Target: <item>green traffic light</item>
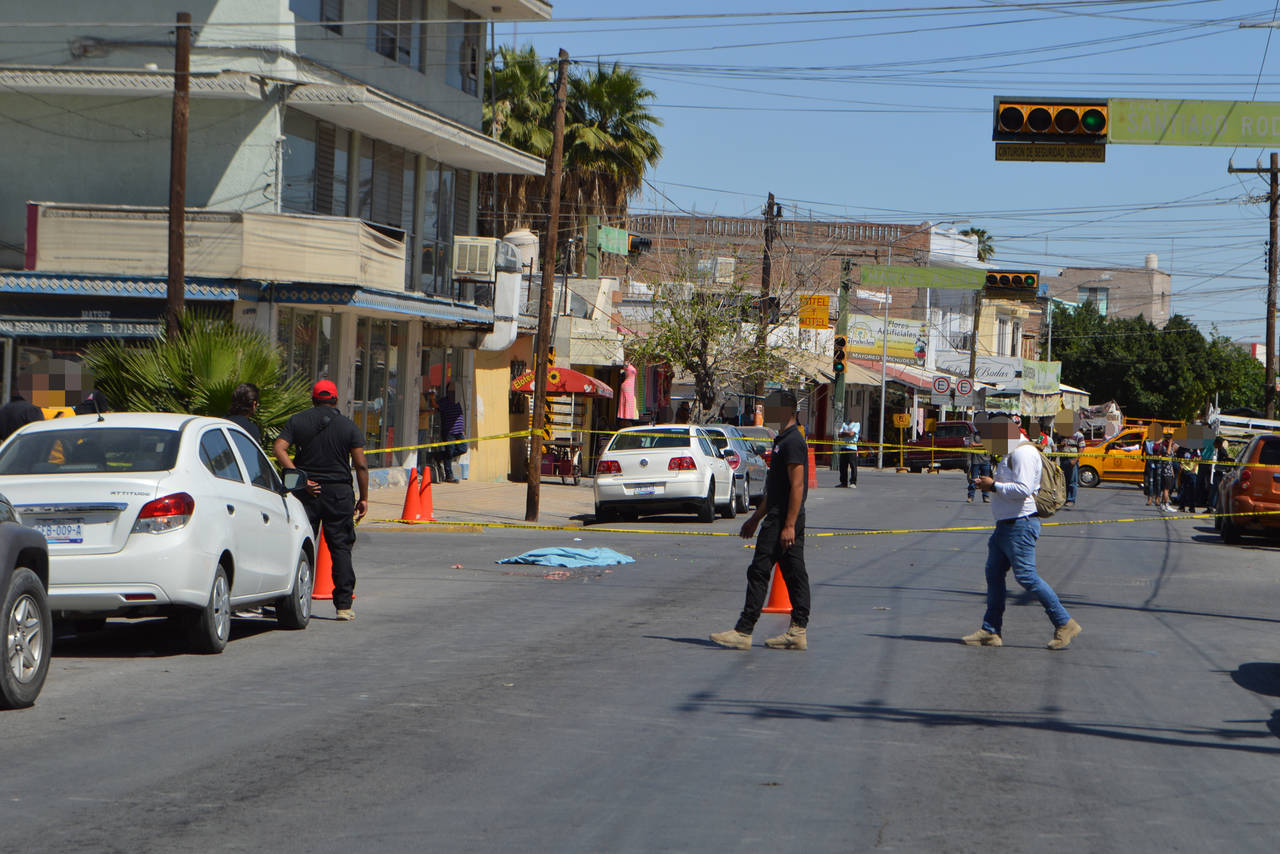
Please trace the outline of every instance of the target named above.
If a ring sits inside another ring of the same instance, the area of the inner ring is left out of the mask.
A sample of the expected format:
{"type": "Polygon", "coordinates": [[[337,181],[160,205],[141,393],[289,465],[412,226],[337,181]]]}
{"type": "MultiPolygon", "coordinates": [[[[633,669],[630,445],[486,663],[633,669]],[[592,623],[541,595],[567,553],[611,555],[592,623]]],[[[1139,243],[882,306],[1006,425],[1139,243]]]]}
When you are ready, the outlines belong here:
{"type": "Polygon", "coordinates": [[[1081,126],[1085,132],[1097,134],[1101,133],[1105,130],[1107,121],[1105,116],[1099,109],[1090,109],[1085,111],[1081,119],[1081,126]]]}

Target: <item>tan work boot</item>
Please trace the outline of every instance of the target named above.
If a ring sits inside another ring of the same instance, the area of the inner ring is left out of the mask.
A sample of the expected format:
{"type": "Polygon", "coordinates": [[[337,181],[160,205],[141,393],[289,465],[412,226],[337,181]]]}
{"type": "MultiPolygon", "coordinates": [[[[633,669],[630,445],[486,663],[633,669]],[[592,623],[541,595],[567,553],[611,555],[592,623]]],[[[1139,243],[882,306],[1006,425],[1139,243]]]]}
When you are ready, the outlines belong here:
{"type": "Polygon", "coordinates": [[[781,635],[766,639],[765,644],[768,648],[779,649],[788,649],[803,650],[807,649],[807,629],[793,624],[781,635]]]}
{"type": "Polygon", "coordinates": [[[709,636],[710,640],[720,646],[728,648],[746,650],[751,648],[751,634],[745,634],[735,629],[722,632],[713,633],[709,636]]]}
{"type": "Polygon", "coordinates": [[[976,645],[996,647],[1002,646],[1002,639],[1000,635],[981,628],[975,632],[961,637],[962,642],[967,645],[976,645]]]}
{"type": "Polygon", "coordinates": [[[353,609],[347,608],[349,609],[336,609],[336,620],[341,621],[352,621],[356,618],[353,609]]]}
{"type": "Polygon", "coordinates": [[[1055,629],[1054,638],[1047,643],[1047,648],[1051,650],[1058,650],[1065,649],[1077,635],[1081,634],[1082,628],[1075,619],[1069,619],[1068,623],[1055,629]]]}

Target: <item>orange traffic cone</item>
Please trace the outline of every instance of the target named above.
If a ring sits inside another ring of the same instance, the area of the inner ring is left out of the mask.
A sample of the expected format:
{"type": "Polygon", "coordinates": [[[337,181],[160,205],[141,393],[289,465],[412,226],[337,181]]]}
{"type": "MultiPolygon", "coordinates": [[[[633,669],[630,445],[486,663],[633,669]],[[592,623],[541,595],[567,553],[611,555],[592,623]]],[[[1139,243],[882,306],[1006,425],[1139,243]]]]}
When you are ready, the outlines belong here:
{"type": "Polygon", "coordinates": [[[410,470],[409,480],[400,521],[416,521],[422,518],[420,493],[417,482],[417,470],[414,468],[410,470]]]}
{"type": "Polygon", "coordinates": [[[317,552],[317,557],[315,571],[315,579],[312,596],[312,600],[332,600],[334,587],[332,576],[332,559],[322,531],[321,532],[317,552]]]}
{"type": "Polygon", "coordinates": [[[817,481],[815,451],[812,446],[808,446],[808,486],[811,490],[817,488],[817,481]]]}
{"type": "Polygon", "coordinates": [[[762,613],[779,613],[788,614],[792,613],[792,606],[787,588],[780,571],[780,566],[775,563],[775,569],[766,606],[762,609],[762,613]]]}
{"type": "MultiPolygon", "coordinates": [[[[423,468],[423,473],[419,491],[419,519],[430,521],[435,521],[433,513],[433,502],[431,488],[431,470],[429,466],[423,468]]],[[[412,491],[412,483],[410,488],[412,491]]]]}

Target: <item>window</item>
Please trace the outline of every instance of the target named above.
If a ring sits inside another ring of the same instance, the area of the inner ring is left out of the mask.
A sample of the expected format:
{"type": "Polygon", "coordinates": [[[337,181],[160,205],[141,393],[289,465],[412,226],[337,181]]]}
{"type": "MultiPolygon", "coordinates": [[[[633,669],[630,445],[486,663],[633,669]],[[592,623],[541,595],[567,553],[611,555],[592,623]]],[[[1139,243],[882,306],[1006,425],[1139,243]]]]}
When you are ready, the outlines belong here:
{"type": "Polygon", "coordinates": [[[316,213],[341,216],[347,215],[347,154],[350,144],[350,132],[325,122],[320,122],[291,110],[285,116],[281,205],[283,211],[302,213],[316,213]]]}
{"type": "Polygon", "coordinates": [[[239,432],[232,432],[231,435],[248,471],[250,482],[256,486],[273,491],[278,491],[276,477],[273,469],[267,462],[260,448],[247,436],[239,432]]]}
{"type": "Polygon", "coordinates": [[[453,168],[428,160],[427,165],[422,175],[425,186],[423,213],[421,227],[423,256],[420,288],[422,292],[452,296],[451,253],[453,234],[454,207],[456,198],[456,174],[453,168]]]}
{"type": "Polygon", "coordinates": [[[450,2],[447,13],[450,21],[447,25],[446,50],[446,83],[474,97],[478,92],[482,35],[482,25],[477,16],[450,2]],[[459,19],[476,19],[463,21],[459,19]]]}
{"type": "Polygon", "coordinates": [[[620,433],[614,437],[608,450],[614,451],[645,450],[664,448],[690,448],[690,436],[686,433],[676,433],[670,430],[661,431],[635,431],[620,433]]]}
{"type": "Polygon", "coordinates": [[[1008,319],[1004,318],[999,318],[997,325],[997,343],[996,348],[997,354],[1004,354],[1010,352],[1011,330],[1011,325],[1008,319]]]}
{"type": "Polygon", "coordinates": [[[1109,288],[1103,287],[1080,287],[1078,290],[1078,301],[1082,303],[1087,302],[1091,302],[1095,304],[1100,315],[1105,316],[1107,315],[1109,288]]]}
{"type": "Polygon", "coordinates": [[[342,34],[342,0],[289,0],[289,10],[300,18],[325,24],[324,29],[338,34],[342,34]]]}
{"type": "Polygon", "coordinates": [[[289,377],[302,376],[311,381],[330,378],[330,358],[334,329],[334,318],[329,315],[281,307],[278,314],[277,340],[284,354],[284,363],[289,377]]]}
{"type": "Polygon", "coordinates": [[[199,457],[206,468],[216,477],[230,481],[243,482],[239,466],[223,432],[218,429],[210,429],[200,439],[199,457]]]}
{"type": "Polygon", "coordinates": [[[427,16],[425,0],[368,0],[368,18],[375,22],[368,27],[367,48],[397,63],[425,72],[425,51],[426,29],[424,20],[427,16]]]}
{"type": "Polygon", "coordinates": [[[180,436],[177,430],[145,428],[94,428],[75,430],[48,430],[21,435],[8,442],[0,456],[0,474],[8,475],[50,473],[97,472],[106,471],[114,474],[172,470],[176,460],[180,436]]]}

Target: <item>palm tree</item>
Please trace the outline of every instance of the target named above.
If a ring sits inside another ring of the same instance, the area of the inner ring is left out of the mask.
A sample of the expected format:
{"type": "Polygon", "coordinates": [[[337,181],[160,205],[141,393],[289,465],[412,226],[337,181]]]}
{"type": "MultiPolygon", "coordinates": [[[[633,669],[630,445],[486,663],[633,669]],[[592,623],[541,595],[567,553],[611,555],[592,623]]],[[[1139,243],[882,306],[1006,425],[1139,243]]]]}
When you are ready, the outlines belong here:
{"type": "MultiPolygon", "coordinates": [[[[483,106],[483,125],[485,132],[504,143],[538,157],[548,157],[552,147],[552,119],[554,91],[549,78],[554,64],[540,59],[535,48],[531,45],[520,51],[503,45],[491,59],[486,71],[492,74],[492,102],[490,98],[490,80],[485,85],[486,102],[483,106]]],[[[535,199],[541,204],[543,178],[539,176],[507,175],[481,175],[482,195],[491,198],[492,234],[498,237],[516,228],[530,227],[532,220],[531,201],[535,199]]]]}
{"type": "Polygon", "coordinates": [[[94,377],[96,386],[115,407],[123,411],[159,411],[221,416],[228,411],[233,390],[240,382],[252,382],[260,387],[260,400],[256,418],[266,441],[271,441],[289,416],[310,405],[309,379],[301,376],[286,380],[281,352],[261,333],[238,326],[228,319],[186,313],[177,336],[157,338],[142,346],[130,345],[118,339],[108,339],[88,346],[85,360],[94,377]]]}
{"type": "Polygon", "coordinates": [[[983,229],[975,227],[972,227],[961,230],[959,233],[966,236],[974,236],[977,240],[977,257],[979,261],[985,262],[991,258],[994,254],[994,245],[988,232],[983,229]]]}
{"type": "Polygon", "coordinates": [[[663,123],[649,108],[656,94],[645,86],[635,72],[616,63],[608,69],[598,62],[596,70],[570,77],[566,111],[565,167],[567,203],[578,218],[598,213],[619,221],[625,218],[628,198],[642,187],[645,172],[660,161],[663,151],[653,131],[663,123]]]}

